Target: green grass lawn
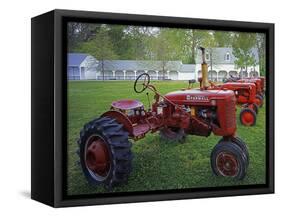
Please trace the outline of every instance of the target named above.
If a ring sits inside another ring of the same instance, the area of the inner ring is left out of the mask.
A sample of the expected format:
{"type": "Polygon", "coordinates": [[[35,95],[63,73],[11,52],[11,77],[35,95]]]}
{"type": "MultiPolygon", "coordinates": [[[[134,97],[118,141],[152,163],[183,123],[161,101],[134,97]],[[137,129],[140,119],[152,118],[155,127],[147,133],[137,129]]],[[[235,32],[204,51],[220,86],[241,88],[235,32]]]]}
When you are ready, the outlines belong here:
{"type": "MultiPolygon", "coordinates": [[[[113,189],[114,192],[142,191],[154,190],[188,188],[220,186],[247,185],[250,184],[261,184],[265,183],[265,175],[266,171],[265,164],[265,106],[259,110],[256,126],[252,127],[248,127],[242,126],[238,120],[240,110],[238,107],[237,114],[238,136],[242,138],[248,145],[250,157],[250,163],[246,177],[242,181],[232,180],[231,178],[217,177],[212,174],[210,163],[210,155],[211,151],[220,138],[213,135],[209,137],[187,136],[186,142],[182,144],[167,142],[160,139],[158,133],[152,134],[149,133],[145,138],[134,143],[132,150],[134,154],[133,165],[133,170],[127,184],[113,189]]],[[[78,146],[76,142],[80,131],[84,124],[97,117],[109,108],[112,101],[120,99],[138,99],[147,105],[146,93],[136,94],[133,90],[133,81],[76,81],[74,82],[69,82],[68,91],[68,195],[103,193],[109,192],[102,187],[98,187],[89,185],[84,176],[81,169],[77,163],[78,159],[76,152],[78,146]]],[[[186,83],[179,81],[153,81],[153,83],[162,94],[185,87],[186,83]]],[[[150,100],[154,96],[150,93],[150,100]]]]}

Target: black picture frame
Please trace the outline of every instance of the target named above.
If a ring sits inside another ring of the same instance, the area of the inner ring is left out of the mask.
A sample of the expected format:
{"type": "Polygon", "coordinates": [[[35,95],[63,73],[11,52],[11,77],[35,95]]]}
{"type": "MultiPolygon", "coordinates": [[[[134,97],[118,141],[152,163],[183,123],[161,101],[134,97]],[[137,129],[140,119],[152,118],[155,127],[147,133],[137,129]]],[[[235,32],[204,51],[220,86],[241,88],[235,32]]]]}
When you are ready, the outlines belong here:
{"type": "Polygon", "coordinates": [[[217,20],[171,17],[125,14],[78,11],[64,10],[54,10],[33,18],[31,34],[32,54],[32,88],[32,119],[31,170],[32,174],[31,181],[31,198],[54,207],[60,207],[135,202],[214,197],[260,194],[274,193],[274,23],[263,23],[217,20]],[[66,124],[67,116],[66,97],[67,91],[66,62],[66,45],[67,41],[66,32],[66,25],[68,21],[111,23],[122,24],[156,26],[202,29],[223,30],[249,32],[261,32],[266,34],[266,85],[267,89],[266,96],[266,105],[267,111],[266,126],[267,130],[266,135],[267,140],[266,157],[266,184],[230,187],[224,187],[146,192],[116,193],[92,196],[88,195],[72,196],[66,196],[66,157],[67,145],[66,124]]]}

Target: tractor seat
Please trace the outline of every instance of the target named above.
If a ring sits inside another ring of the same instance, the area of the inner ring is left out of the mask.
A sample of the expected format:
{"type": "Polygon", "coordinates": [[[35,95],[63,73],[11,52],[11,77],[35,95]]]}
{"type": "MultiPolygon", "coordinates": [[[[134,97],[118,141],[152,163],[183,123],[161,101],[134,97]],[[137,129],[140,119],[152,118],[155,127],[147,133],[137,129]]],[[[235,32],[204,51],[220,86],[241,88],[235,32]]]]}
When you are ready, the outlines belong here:
{"type": "Polygon", "coordinates": [[[139,102],[141,101],[128,99],[122,99],[124,100],[113,101],[111,105],[113,107],[117,109],[124,110],[130,110],[138,108],[143,107],[143,103],[139,102]]]}

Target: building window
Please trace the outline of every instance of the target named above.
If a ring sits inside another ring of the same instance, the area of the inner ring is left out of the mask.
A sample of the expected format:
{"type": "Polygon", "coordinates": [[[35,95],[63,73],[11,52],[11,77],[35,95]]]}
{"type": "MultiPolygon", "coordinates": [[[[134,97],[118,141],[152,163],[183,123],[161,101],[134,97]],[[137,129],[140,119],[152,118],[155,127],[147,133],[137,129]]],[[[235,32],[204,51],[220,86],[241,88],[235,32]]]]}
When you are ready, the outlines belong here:
{"type": "Polygon", "coordinates": [[[228,53],[226,53],[226,61],[230,61],[230,54],[228,53]]]}
{"type": "Polygon", "coordinates": [[[208,53],[206,53],[206,60],[209,61],[210,59],[210,54],[208,53]]]}

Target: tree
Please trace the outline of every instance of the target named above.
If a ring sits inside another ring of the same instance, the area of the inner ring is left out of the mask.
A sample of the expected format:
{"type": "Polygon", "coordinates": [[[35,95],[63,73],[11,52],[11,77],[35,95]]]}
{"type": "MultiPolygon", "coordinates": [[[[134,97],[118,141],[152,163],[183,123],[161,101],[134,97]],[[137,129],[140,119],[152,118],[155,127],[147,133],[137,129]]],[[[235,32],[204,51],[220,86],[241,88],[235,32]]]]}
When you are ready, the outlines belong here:
{"type": "Polygon", "coordinates": [[[151,55],[152,59],[157,61],[156,63],[158,68],[162,71],[162,76],[164,80],[167,70],[174,69],[174,63],[170,62],[170,61],[174,60],[178,60],[181,55],[181,51],[182,51],[180,44],[178,43],[177,36],[178,32],[177,29],[172,29],[162,28],[157,36],[153,37],[147,44],[149,48],[151,55]]]}
{"type": "Polygon", "coordinates": [[[206,47],[206,46],[213,36],[212,36],[210,31],[202,30],[187,29],[185,33],[185,46],[188,48],[189,52],[190,59],[189,62],[191,63],[195,63],[196,61],[196,56],[199,45],[200,46],[206,47]]]}
{"type": "Polygon", "coordinates": [[[69,22],[67,27],[68,37],[68,51],[71,52],[75,50],[81,43],[86,42],[92,39],[98,31],[101,25],[101,24],[80,23],[76,22],[69,22]]]}
{"type": "Polygon", "coordinates": [[[77,50],[77,51],[87,53],[92,55],[97,59],[98,59],[101,64],[101,70],[104,81],[104,61],[110,59],[110,60],[118,58],[118,57],[114,52],[113,44],[108,34],[108,30],[106,25],[103,25],[93,39],[87,42],[82,43],[78,49],[77,50]]]}
{"type": "Polygon", "coordinates": [[[236,57],[235,64],[238,68],[241,68],[241,72],[244,67],[247,71],[248,66],[252,64],[254,61],[254,56],[252,50],[252,49],[256,44],[256,35],[251,33],[235,33],[233,41],[233,55],[236,57]]]}
{"type": "Polygon", "coordinates": [[[226,31],[215,31],[213,32],[214,40],[214,46],[217,47],[228,47],[232,46],[233,34],[232,32],[226,31]]]}
{"type": "Polygon", "coordinates": [[[257,33],[256,37],[257,41],[256,39],[256,45],[258,50],[259,62],[260,71],[262,75],[265,75],[265,61],[266,63],[265,56],[265,34],[261,33],[257,33]]]}

